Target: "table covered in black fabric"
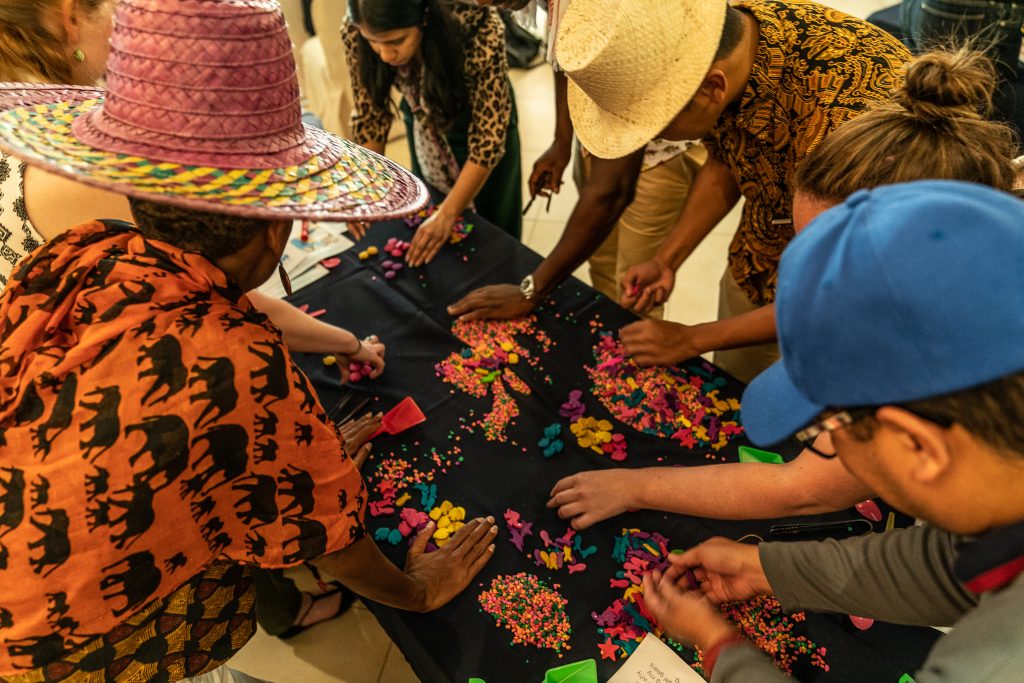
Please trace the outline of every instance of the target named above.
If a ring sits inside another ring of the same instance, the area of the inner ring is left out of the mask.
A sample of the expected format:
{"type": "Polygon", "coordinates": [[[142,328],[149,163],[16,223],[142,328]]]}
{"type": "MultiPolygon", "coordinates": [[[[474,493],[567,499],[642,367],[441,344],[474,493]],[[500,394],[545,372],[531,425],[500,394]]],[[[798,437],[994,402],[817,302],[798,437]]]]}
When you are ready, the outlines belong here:
{"type": "MultiPolygon", "coordinates": [[[[411,230],[401,221],[377,224],[357,247],[348,251],[330,276],[295,294],[291,301],[327,310],[322,320],[347,327],[359,335],[376,334],[388,345],[386,373],[378,380],[358,383],[357,391],[378,395],[380,409],[386,409],[411,394],[429,418],[426,423],[399,436],[378,438],[366,474],[386,455],[449,447],[453,433],[461,436],[463,462],[436,476],[438,502],[447,499],[466,508],[469,516],[493,514],[500,528],[494,557],[468,589],[445,608],[422,616],[371,604],[370,608],[423,681],[461,681],[478,676],[489,683],[541,681],[547,668],[586,658],[597,659],[601,681],[607,679],[621,664],[600,659],[597,626],[591,617],[623,594],[608,583],[620,566],[611,556],[614,537],[626,527],[664,534],[673,548],[688,548],[716,534],[736,539],[751,533],[767,538],[772,521],[720,521],[642,511],[615,517],[582,532],[585,545],[597,544],[598,551],[587,559],[588,569],[577,574],[551,573],[535,564],[509,542],[501,515],[512,507],[539,527],[560,535],[568,525],[544,506],[552,485],[564,475],[594,468],[708,464],[703,452],[681,449],[673,441],[644,434],[612,420],[627,437],[629,456],[621,465],[578,447],[565,429],[566,451],[546,460],[536,445],[544,426],[563,421],[557,411],[572,389],[583,389],[589,415],[613,419],[591,395],[584,365],[593,363],[591,351],[597,339],[588,322],[598,318],[606,330],[615,330],[636,318],[578,281],[564,283],[538,313],[539,324],[556,343],[541,363],[550,380],[525,367],[518,373],[533,388],[530,396],[515,396],[523,413],[509,427],[507,443],[492,442],[459,428],[471,410],[478,416],[490,407],[490,398],[478,399],[455,390],[436,376],[434,365],[465,346],[451,334],[452,320],[445,307],[479,285],[517,281],[537,265],[541,257],[491,226],[470,217],[476,228],[466,242],[445,248],[427,268],[403,270],[395,280],[384,280],[379,257],[360,262],[356,253],[372,244],[382,247],[389,237],[411,240],[411,230]],[[480,611],[477,598],[496,575],[527,571],[560,586],[572,627],[571,647],[561,659],[554,651],[510,644],[511,633],[494,625],[492,617],[480,611]]],[[[855,630],[844,615],[810,615],[796,630],[827,650],[828,673],[808,665],[797,665],[793,672],[803,680],[892,681],[919,667],[938,632],[877,623],[867,631],[855,630]]],[[[325,406],[331,407],[341,392],[336,368],[323,366],[320,356],[299,356],[299,363],[313,379],[325,406]]],[[[401,566],[408,544],[381,546],[401,566]]],[[[396,518],[367,516],[368,529],[396,525],[396,518]]],[[[736,436],[722,452],[733,462],[745,439],[736,436]]],[[[743,386],[729,377],[721,395],[739,397],[743,386]]],[[[853,510],[799,521],[857,518],[853,510]]],[[[787,459],[797,452],[793,447],[782,450],[787,459]]]]}

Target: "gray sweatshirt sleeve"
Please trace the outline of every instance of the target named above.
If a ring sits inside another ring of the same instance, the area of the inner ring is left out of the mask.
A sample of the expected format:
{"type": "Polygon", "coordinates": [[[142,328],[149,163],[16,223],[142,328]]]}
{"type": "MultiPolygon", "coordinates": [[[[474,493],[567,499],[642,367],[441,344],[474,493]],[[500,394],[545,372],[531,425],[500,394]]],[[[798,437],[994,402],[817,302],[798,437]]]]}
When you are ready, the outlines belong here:
{"type": "Polygon", "coordinates": [[[794,680],[777,668],[767,656],[748,643],[729,646],[721,651],[712,673],[711,683],[742,682],[756,681],[760,683],[794,683],[794,680]]]}
{"type": "Polygon", "coordinates": [[[839,541],[779,543],[765,543],[760,546],[759,553],[764,573],[786,611],[804,610],[853,614],[902,624],[941,626],[949,626],[977,604],[977,598],[958,582],[952,573],[957,537],[928,525],[839,541]]]}

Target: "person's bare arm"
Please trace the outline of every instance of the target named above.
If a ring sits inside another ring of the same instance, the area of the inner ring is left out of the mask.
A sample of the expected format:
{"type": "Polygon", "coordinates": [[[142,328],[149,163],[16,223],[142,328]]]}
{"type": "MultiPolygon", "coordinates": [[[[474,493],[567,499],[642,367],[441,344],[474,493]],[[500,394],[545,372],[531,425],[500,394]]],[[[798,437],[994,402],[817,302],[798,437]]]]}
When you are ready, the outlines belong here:
{"type": "Polygon", "coordinates": [[[531,194],[545,196],[551,193],[558,193],[561,187],[563,174],[571,159],[574,129],[572,123],[567,100],[567,78],[563,72],[556,71],[554,75],[556,120],[554,138],[552,144],[535,162],[528,183],[531,194]]]}
{"type": "Polygon", "coordinates": [[[582,529],[630,509],[648,509],[718,519],[764,519],[831,512],[849,507],[874,495],[868,487],[848,473],[836,459],[825,459],[805,450],[792,462],[782,465],[755,463],[735,463],[690,467],[598,470],[578,473],[560,480],[552,490],[548,507],[557,508],[560,518],[571,519],[573,528],[582,529]]]}
{"type": "Polygon", "coordinates": [[[467,161],[462,168],[451,191],[437,207],[434,213],[417,228],[405,259],[411,267],[415,267],[429,263],[449,240],[456,221],[474,199],[488,179],[491,169],[471,161],[467,161]]]}
{"type": "Polygon", "coordinates": [[[530,302],[524,299],[517,284],[492,285],[475,290],[448,308],[449,314],[464,319],[513,318],[527,314],[596,250],[608,235],[622,213],[632,200],[636,182],[643,160],[643,149],[629,156],[614,160],[591,158],[591,171],[574,210],[559,241],[552,252],[533,272],[536,295],[530,302]]]}
{"type": "Polygon", "coordinates": [[[385,154],[386,142],[384,141],[370,140],[366,140],[359,144],[367,149],[378,154],[383,155],[385,154]]]}
{"type": "Polygon", "coordinates": [[[621,328],[619,335],[626,352],[642,366],[674,364],[713,351],[730,349],[759,344],[770,343],[776,341],[776,329],[773,303],[759,309],[717,321],[690,326],[662,320],[642,320],[621,328]]]}
{"type": "Polygon", "coordinates": [[[29,165],[25,173],[25,206],[30,221],[44,239],[50,241],[73,227],[99,219],[110,219],[134,222],[127,199],[124,195],[99,189],[29,165]]]}
{"type": "Polygon", "coordinates": [[[416,538],[409,551],[404,572],[400,570],[383,555],[372,538],[365,537],[342,550],[324,556],[313,561],[316,567],[336,578],[359,595],[379,603],[410,611],[427,612],[441,607],[463,590],[489,560],[493,553],[497,528],[492,517],[472,521],[457,532],[445,546],[431,553],[423,553],[434,527],[432,522],[416,538]]]}

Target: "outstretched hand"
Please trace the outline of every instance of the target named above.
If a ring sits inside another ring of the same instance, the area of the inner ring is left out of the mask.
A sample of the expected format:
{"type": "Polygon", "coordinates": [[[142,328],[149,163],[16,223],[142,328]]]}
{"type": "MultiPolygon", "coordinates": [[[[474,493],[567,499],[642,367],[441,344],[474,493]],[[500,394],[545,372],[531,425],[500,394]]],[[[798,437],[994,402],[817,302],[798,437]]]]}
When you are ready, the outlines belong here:
{"type": "Polygon", "coordinates": [[[522,317],[532,312],[536,304],[536,300],[530,301],[525,298],[517,285],[507,284],[500,284],[486,286],[472,291],[459,301],[448,307],[448,313],[463,321],[483,319],[508,319],[522,317]]]}
{"type": "Polygon", "coordinates": [[[569,520],[573,529],[582,530],[611,517],[621,514],[634,507],[631,494],[634,487],[627,485],[623,480],[623,472],[616,470],[598,470],[577,473],[564,478],[557,482],[551,491],[546,507],[556,509],[560,518],[569,520]]]}
{"type": "Polygon", "coordinates": [[[466,588],[493,555],[495,538],[498,530],[493,517],[474,519],[456,532],[445,545],[434,552],[426,553],[426,547],[435,529],[434,522],[430,522],[415,538],[406,558],[405,574],[419,585],[423,591],[422,612],[432,611],[445,605],[466,588]]]}
{"type": "Polygon", "coordinates": [[[427,264],[432,260],[451,237],[457,217],[438,207],[416,230],[405,258],[410,267],[416,267],[427,264]]]}
{"type": "Polygon", "coordinates": [[[694,327],[672,322],[646,319],[632,323],[620,329],[619,336],[626,353],[642,366],[663,365],[671,365],[700,355],[704,351],[697,344],[694,327]]]}

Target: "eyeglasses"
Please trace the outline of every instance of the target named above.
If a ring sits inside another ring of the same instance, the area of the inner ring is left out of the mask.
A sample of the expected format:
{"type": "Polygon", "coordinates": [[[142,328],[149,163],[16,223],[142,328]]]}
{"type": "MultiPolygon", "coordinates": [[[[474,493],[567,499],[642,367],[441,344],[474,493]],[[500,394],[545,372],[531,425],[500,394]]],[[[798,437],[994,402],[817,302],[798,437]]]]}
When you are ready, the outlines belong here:
{"type": "Polygon", "coordinates": [[[855,422],[873,413],[875,408],[862,407],[838,412],[810,425],[796,434],[795,438],[806,449],[823,458],[830,459],[834,458],[837,454],[833,448],[831,452],[825,452],[814,445],[815,440],[823,433],[830,433],[844,427],[851,425],[855,422]]]}
{"type": "MultiPolygon", "coordinates": [[[[874,414],[879,406],[864,406],[840,411],[812,424],[799,432],[794,437],[806,449],[822,458],[831,459],[836,457],[837,453],[833,448],[830,453],[823,451],[814,445],[814,441],[823,433],[829,433],[851,425],[857,421],[874,414]]],[[[954,419],[932,413],[928,413],[915,409],[911,409],[905,406],[895,405],[899,408],[938,425],[944,428],[949,428],[955,423],[954,419]]]]}

